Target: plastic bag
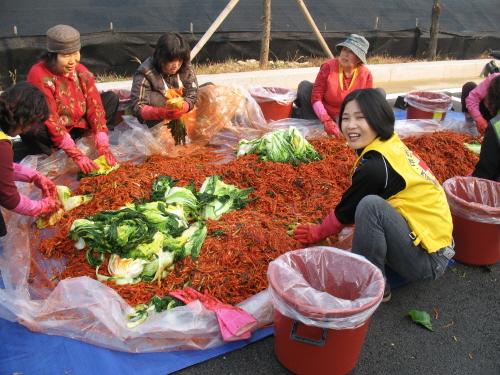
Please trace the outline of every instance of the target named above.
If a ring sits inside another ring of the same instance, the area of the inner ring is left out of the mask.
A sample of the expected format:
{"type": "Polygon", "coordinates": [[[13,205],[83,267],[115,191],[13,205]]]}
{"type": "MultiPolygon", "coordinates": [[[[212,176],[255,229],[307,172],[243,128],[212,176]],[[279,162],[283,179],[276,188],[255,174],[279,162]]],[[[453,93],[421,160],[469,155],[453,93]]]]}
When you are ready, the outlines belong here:
{"type": "MultiPolygon", "coordinates": [[[[0,273],[4,288],[0,288],[0,317],[13,322],[17,321],[33,331],[49,334],[65,336],[110,349],[138,353],[200,349],[207,349],[224,344],[215,314],[197,303],[159,313],[151,312],[145,322],[133,329],[126,328],[126,315],[133,312],[133,308],[112,289],[89,277],[79,277],[60,281],[55,288],[50,279],[56,275],[55,270],[63,270],[68,259],[43,258],[38,250],[41,240],[40,234],[33,226],[35,218],[16,214],[2,209],[7,226],[8,234],[2,238],[2,249],[0,253],[0,273]]],[[[234,149],[241,136],[257,137],[272,129],[267,124],[260,129],[236,125],[234,118],[238,112],[243,124],[252,124],[245,114],[254,113],[255,101],[246,99],[245,92],[236,87],[208,86],[200,90],[201,105],[197,106],[196,118],[200,127],[188,133],[190,138],[187,147],[170,148],[167,126],[159,126],[149,129],[130,116],[109,133],[110,149],[120,163],[128,161],[140,162],[150,155],[180,156],[194,147],[214,147],[229,158],[234,158],[234,149]]],[[[41,155],[34,155],[23,159],[22,164],[40,171],[52,178],[54,182],[74,189],[79,183],[76,179],[77,165],[61,150],[48,157],[41,155]]],[[[272,323],[274,310],[269,294],[266,289],[237,305],[259,320],[261,326],[272,323]]],[[[93,137],[82,137],[77,143],[78,148],[91,158],[97,157],[93,137]]],[[[20,192],[36,199],[40,197],[40,190],[27,183],[19,183],[20,192]]],[[[49,228],[41,235],[49,237],[55,234],[55,230],[49,228]]]]}
{"type": "Polygon", "coordinates": [[[462,218],[473,221],[491,224],[500,224],[500,183],[494,181],[472,177],[454,177],[447,180],[442,185],[447,197],[451,212],[455,215],[462,218]]]}
{"type": "Polygon", "coordinates": [[[288,252],[270,263],[268,269],[269,290],[274,307],[282,314],[292,319],[297,320],[309,326],[331,329],[354,329],[364,324],[377,308],[381,301],[385,284],[381,271],[365,258],[359,255],[331,247],[312,247],[288,252]]]}
{"type": "Polygon", "coordinates": [[[297,97],[297,92],[285,88],[275,87],[264,87],[256,85],[250,85],[249,91],[253,98],[258,102],[269,102],[274,101],[282,105],[288,105],[292,104],[297,97]]]}
{"type": "Polygon", "coordinates": [[[449,111],[452,107],[452,100],[450,96],[443,93],[435,92],[416,91],[412,91],[405,94],[405,101],[410,105],[415,108],[427,112],[432,112],[443,113],[449,111]]]}

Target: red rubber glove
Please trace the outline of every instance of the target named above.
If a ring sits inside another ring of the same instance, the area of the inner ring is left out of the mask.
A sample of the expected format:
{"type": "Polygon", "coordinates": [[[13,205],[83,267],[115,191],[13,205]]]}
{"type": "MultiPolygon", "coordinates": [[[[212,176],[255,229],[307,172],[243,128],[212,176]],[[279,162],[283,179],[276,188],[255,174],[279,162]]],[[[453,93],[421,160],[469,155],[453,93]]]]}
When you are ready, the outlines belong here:
{"type": "Polygon", "coordinates": [[[207,290],[202,294],[190,287],[184,287],[184,290],[179,289],[170,293],[170,295],[182,301],[187,304],[196,300],[199,300],[203,305],[207,309],[215,312],[219,323],[220,328],[224,341],[232,341],[250,338],[250,330],[254,328],[259,322],[251,315],[244,310],[237,307],[225,304],[214,297],[208,294],[207,290]]]}
{"type": "Polygon", "coordinates": [[[476,127],[478,131],[481,135],[484,135],[487,127],[488,125],[488,121],[481,117],[482,118],[475,119],[476,127]]]}
{"type": "Polygon", "coordinates": [[[301,225],[296,228],[294,232],[294,238],[299,242],[303,244],[309,244],[321,241],[325,239],[330,236],[340,233],[346,225],[340,223],[336,217],[333,210],[323,221],[321,225],[301,225]]]}
{"type": "Polygon", "coordinates": [[[45,176],[39,172],[30,168],[14,163],[13,166],[13,176],[15,181],[34,183],[36,186],[42,190],[42,196],[55,198],[56,194],[56,189],[54,183],[49,179],[45,176]]]}
{"type": "Polygon", "coordinates": [[[86,174],[94,171],[95,170],[99,169],[99,166],[89,158],[78,150],[75,143],[69,134],[63,139],[63,140],[59,146],[61,148],[65,151],[68,156],[72,158],[82,172],[86,174]]]}
{"type": "Polygon", "coordinates": [[[180,118],[184,113],[184,109],[169,109],[165,107],[161,108],[145,105],[140,112],[141,116],[144,120],[163,120],[161,119],[170,120],[176,120],[180,118]]]}
{"type": "Polygon", "coordinates": [[[111,152],[109,148],[109,139],[106,133],[104,132],[98,132],[95,136],[95,145],[97,150],[98,156],[106,155],[105,156],[106,160],[109,166],[113,166],[117,164],[117,160],[111,152]]]}
{"type": "Polygon", "coordinates": [[[337,139],[340,139],[341,137],[340,130],[336,123],[332,120],[330,119],[325,122],[324,123],[325,132],[330,135],[334,135],[337,139]]]}
{"type": "Polygon", "coordinates": [[[12,211],[19,214],[31,216],[38,216],[44,214],[56,212],[59,209],[60,205],[58,201],[51,197],[48,197],[38,201],[34,200],[30,200],[27,196],[20,194],[20,201],[18,205],[12,211]]]}

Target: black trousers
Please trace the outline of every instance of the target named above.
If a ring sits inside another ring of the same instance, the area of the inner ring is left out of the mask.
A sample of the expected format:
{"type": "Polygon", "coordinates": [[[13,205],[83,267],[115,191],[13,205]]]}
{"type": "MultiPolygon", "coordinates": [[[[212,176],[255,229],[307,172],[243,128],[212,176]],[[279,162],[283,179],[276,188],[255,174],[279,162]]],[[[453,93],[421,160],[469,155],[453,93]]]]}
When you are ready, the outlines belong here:
{"type": "MultiPolygon", "coordinates": [[[[39,123],[34,126],[27,132],[20,135],[22,141],[28,149],[28,153],[31,155],[36,154],[42,154],[51,155],[54,146],[48,132],[46,125],[43,123],[39,123]]],[[[106,123],[109,131],[114,129],[119,101],[118,95],[112,91],[107,91],[100,94],[105,113],[106,123]]],[[[74,128],[69,133],[74,140],[78,139],[84,134],[85,130],[78,128],[74,128]]]]}

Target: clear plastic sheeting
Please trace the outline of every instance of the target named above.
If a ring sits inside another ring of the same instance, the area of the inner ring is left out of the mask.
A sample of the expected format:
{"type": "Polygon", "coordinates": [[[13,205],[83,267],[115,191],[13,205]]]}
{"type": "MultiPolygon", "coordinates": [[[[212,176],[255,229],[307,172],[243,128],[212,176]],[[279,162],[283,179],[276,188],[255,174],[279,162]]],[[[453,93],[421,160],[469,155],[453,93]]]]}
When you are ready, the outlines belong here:
{"type": "Polygon", "coordinates": [[[431,134],[438,131],[450,131],[456,133],[464,133],[477,136],[481,135],[477,131],[475,124],[470,122],[462,121],[451,118],[452,119],[446,119],[438,122],[431,119],[413,119],[399,120],[395,121],[395,130],[401,140],[410,136],[414,136],[419,137],[426,134],[431,134]]]}
{"type": "MultiPolygon", "coordinates": [[[[132,329],[126,327],[126,315],[134,312],[133,308],[112,289],[92,278],[82,277],[62,280],[57,283],[52,280],[65,266],[69,259],[44,258],[38,251],[41,238],[54,236],[56,230],[50,227],[39,232],[33,225],[35,218],[16,214],[1,208],[7,225],[8,235],[0,239],[0,286],[0,317],[24,325],[33,331],[68,337],[99,346],[120,351],[140,353],[212,348],[224,344],[215,314],[207,310],[198,302],[159,313],[151,311],[145,322],[132,329]]],[[[267,125],[259,112],[257,104],[242,87],[207,86],[200,89],[200,102],[187,122],[188,140],[186,146],[179,145],[175,146],[167,126],[161,125],[149,129],[130,116],[109,133],[110,149],[120,163],[130,162],[139,163],[151,155],[161,155],[172,158],[180,157],[201,147],[208,147],[230,160],[235,158],[234,150],[239,140],[245,137],[256,138],[273,129],[272,125],[267,125]]],[[[30,155],[20,163],[48,175],[57,185],[65,185],[73,189],[79,184],[76,180],[77,165],[61,150],[48,157],[44,155],[30,155]]],[[[266,289],[237,305],[259,320],[260,327],[273,322],[274,311],[269,294],[266,289]]],[[[86,136],[77,141],[77,147],[91,159],[97,158],[93,136],[86,136]]],[[[18,186],[20,192],[34,199],[40,199],[40,190],[31,184],[20,182],[18,186]]]]}
{"type": "Polygon", "coordinates": [[[282,314],[292,319],[297,320],[309,326],[331,329],[352,329],[362,326],[378,307],[381,301],[385,284],[381,271],[365,258],[340,249],[329,247],[312,247],[288,252],[270,263],[268,270],[269,289],[274,307],[282,314]]]}
{"type": "Polygon", "coordinates": [[[446,94],[437,92],[416,91],[412,91],[405,94],[405,101],[413,107],[422,111],[428,112],[432,112],[443,113],[449,111],[452,107],[452,100],[450,96],[446,94]]]}
{"type": "Polygon", "coordinates": [[[472,221],[491,224],[500,224],[500,183],[494,181],[472,177],[454,177],[447,180],[442,184],[447,197],[451,212],[458,217],[472,221]]]}
{"type": "Polygon", "coordinates": [[[288,105],[292,104],[297,97],[297,92],[285,88],[275,87],[265,87],[257,85],[250,85],[249,91],[253,98],[254,97],[257,102],[276,102],[282,105],[288,105]]]}

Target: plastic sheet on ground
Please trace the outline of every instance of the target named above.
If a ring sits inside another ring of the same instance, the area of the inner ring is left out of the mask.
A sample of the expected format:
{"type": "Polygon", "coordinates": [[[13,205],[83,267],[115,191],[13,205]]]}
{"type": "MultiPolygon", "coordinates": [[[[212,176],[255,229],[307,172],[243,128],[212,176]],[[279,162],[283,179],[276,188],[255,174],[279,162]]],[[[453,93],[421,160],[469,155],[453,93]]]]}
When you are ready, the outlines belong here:
{"type": "Polygon", "coordinates": [[[441,121],[437,121],[430,119],[413,119],[397,120],[395,123],[395,130],[399,137],[402,139],[412,136],[419,137],[426,134],[431,134],[438,131],[450,131],[456,133],[465,133],[478,136],[481,134],[477,130],[475,125],[476,124],[451,118],[441,121]]]}
{"type": "MultiPolygon", "coordinates": [[[[33,226],[34,218],[13,213],[1,208],[8,227],[8,234],[0,240],[4,248],[0,253],[0,269],[3,286],[0,290],[0,317],[26,326],[32,331],[73,338],[102,347],[127,352],[140,353],[214,348],[223,344],[215,314],[207,310],[198,302],[159,313],[152,312],[144,323],[133,329],[127,328],[125,315],[132,312],[132,307],[112,289],[88,276],[62,280],[55,287],[50,279],[56,275],[55,270],[62,270],[68,259],[44,259],[37,250],[43,236],[49,237],[55,234],[55,230],[49,228],[39,232],[33,226]]],[[[186,146],[175,146],[167,127],[162,125],[149,129],[130,116],[109,133],[111,150],[121,164],[128,161],[141,162],[149,155],[159,155],[175,158],[202,147],[209,147],[232,159],[238,140],[245,137],[254,138],[274,129],[272,124],[267,125],[255,101],[242,87],[208,86],[200,89],[200,104],[195,107],[195,117],[188,121],[188,142],[186,146]]],[[[76,180],[77,165],[62,151],[58,151],[49,157],[42,155],[33,155],[23,159],[22,164],[38,170],[52,178],[56,184],[66,185],[73,189],[79,184],[76,180]]],[[[273,308],[267,289],[249,298],[238,305],[259,320],[261,327],[273,321],[273,308]]],[[[97,157],[93,137],[89,136],[78,140],[77,145],[80,150],[92,159],[97,157]]],[[[40,198],[40,191],[28,183],[18,183],[19,191],[35,199],[40,198]]]]}
{"type": "Polygon", "coordinates": [[[381,271],[365,258],[359,255],[331,247],[314,247],[287,252],[270,263],[268,269],[269,289],[274,307],[282,314],[292,319],[297,320],[309,326],[331,329],[353,329],[362,325],[370,317],[380,304],[382,297],[385,283],[381,271]]]}
{"type": "Polygon", "coordinates": [[[442,184],[447,197],[451,212],[458,217],[472,221],[491,224],[500,224],[500,183],[494,181],[472,177],[463,177],[459,176],[448,179],[442,184]]]}

